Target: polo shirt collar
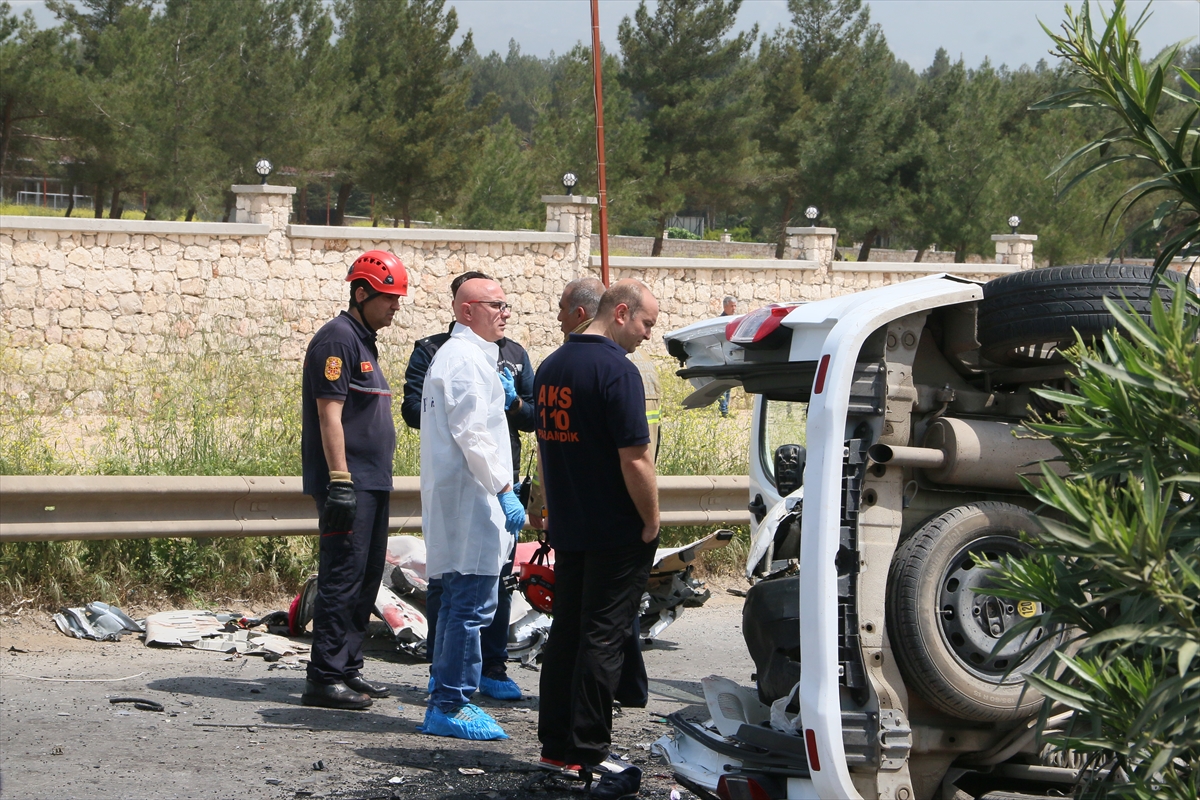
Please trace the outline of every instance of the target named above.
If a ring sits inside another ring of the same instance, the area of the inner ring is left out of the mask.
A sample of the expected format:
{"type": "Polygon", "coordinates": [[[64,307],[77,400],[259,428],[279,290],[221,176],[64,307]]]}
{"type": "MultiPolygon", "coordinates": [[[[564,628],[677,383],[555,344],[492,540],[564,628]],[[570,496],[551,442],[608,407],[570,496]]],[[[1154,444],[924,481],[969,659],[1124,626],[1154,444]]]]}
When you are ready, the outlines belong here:
{"type": "Polygon", "coordinates": [[[618,352],[623,356],[629,355],[622,347],[613,340],[605,336],[590,334],[584,334],[572,333],[568,335],[568,342],[573,342],[585,344],[601,344],[609,346],[618,352]]]}
{"type": "Polygon", "coordinates": [[[457,324],[454,327],[450,337],[464,340],[478,347],[493,360],[497,360],[499,355],[499,347],[498,343],[488,342],[479,337],[475,332],[465,325],[457,324]]]}
{"type": "Polygon", "coordinates": [[[346,318],[350,323],[356,334],[364,341],[373,344],[377,339],[377,333],[369,330],[366,326],[347,311],[343,310],[339,315],[346,318]]]}

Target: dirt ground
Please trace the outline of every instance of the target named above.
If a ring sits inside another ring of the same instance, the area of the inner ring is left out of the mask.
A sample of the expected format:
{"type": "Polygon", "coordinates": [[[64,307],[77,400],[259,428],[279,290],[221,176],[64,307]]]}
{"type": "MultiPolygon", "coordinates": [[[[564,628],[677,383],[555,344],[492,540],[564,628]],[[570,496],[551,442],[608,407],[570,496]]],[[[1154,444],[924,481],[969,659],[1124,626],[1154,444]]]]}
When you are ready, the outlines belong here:
{"type": "MultiPolygon", "coordinates": [[[[398,652],[385,638],[369,640],[365,677],[389,684],[393,694],[362,713],[301,707],[304,673],[252,657],[234,658],[204,650],[147,648],[133,635],[116,644],[66,639],[45,614],[0,618],[0,798],[37,800],[287,798],[395,798],[496,799],[581,797],[570,792],[530,792],[523,787],[535,775],[538,672],[511,664],[510,674],[526,693],[526,700],[508,703],[476,697],[512,737],[506,741],[474,743],[427,736],[414,731],[424,715],[426,665],[398,652]],[[165,706],[162,714],[108,701],[124,695],[151,699],[165,706]]],[[[753,667],[740,634],[742,600],[713,585],[713,596],[703,608],[689,609],[644,653],[651,684],[647,709],[626,709],[614,722],[614,751],[644,769],[642,797],[693,796],[674,783],[668,770],[649,753],[649,744],[667,731],[661,715],[688,708],[696,719],[706,718],[699,679],[715,673],[748,685],[753,667]]],[[[247,613],[271,609],[239,608],[247,613]]]]}

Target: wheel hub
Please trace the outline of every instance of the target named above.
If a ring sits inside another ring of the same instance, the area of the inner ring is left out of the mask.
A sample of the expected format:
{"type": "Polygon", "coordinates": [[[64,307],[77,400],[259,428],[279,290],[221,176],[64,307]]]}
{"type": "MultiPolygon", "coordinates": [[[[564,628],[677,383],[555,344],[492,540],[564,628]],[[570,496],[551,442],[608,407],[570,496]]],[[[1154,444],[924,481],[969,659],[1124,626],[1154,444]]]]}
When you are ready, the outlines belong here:
{"type": "MultiPolygon", "coordinates": [[[[1023,551],[1021,544],[1010,537],[992,537],[975,541],[954,556],[943,575],[939,596],[941,630],[951,652],[966,670],[985,680],[996,682],[1010,672],[1024,643],[1041,641],[1045,635],[1044,628],[1036,628],[1025,636],[1009,641],[999,651],[994,651],[996,643],[1014,626],[1022,620],[1017,601],[988,594],[988,569],[976,565],[974,557],[977,553],[990,563],[997,564],[1003,555],[1020,555],[1023,551]]],[[[1020,681],[1021,669],[1012,671],[1004,682],[1020,681]]]]}

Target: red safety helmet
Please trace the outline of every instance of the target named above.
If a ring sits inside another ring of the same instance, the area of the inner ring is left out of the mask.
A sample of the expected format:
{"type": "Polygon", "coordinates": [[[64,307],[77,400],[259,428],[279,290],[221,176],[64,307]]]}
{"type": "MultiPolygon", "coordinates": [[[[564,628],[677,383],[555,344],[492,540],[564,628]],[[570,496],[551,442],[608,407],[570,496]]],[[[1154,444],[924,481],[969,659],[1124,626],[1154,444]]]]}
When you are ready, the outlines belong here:
{"type": "Polygon", "coordinates": [[[547,564],[551,548],[543,541],[540,547],[535,553],[531,562],[521,564],[518,577],[518,587],[532,607],[543,613],[551,614],[553,605],[555,577],[553,567],[547,564]]]}
{"type": "Polygon", "coordinates": [[[366,251],[354,261],[347,274],[346,281],[365,280],[376,293],[392,295],[406,296],[408,285],[407,271],[399,258],[392,253],[379,250],[366,251]]]}

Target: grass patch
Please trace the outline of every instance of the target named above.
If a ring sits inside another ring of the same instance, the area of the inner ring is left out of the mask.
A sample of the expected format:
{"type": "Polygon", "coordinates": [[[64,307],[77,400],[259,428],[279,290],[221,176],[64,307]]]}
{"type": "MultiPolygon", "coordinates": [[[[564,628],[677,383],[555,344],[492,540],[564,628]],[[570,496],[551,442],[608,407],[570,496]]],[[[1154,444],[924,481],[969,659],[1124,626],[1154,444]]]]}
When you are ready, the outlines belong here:
{"type": "MultiPolygon", "coordinates": [[[[57,209],[34,205],[19,205],[11,203],[0,203],[0,215],[28,216],[65,217],[65,209],[57,209]]],[[[72,211],[71,218],[94,218],[94,209],[90,206],[77,206],[72,211]]],[[[123,213],[121,218],[125,220],[142,220],[146,217],[142,210],[126,209],[123,213]]],[[[104,218],[107,219],[107,205],[104,218]]],[[[178,220],[182,222],[182,215],[178,220]]]]}
{"type": "MultiPolygon", "coordinates": [[[[300,475],[300,367],[250,355],[166,355],[133,374],[104,377],[121,390],[111,391],[98,421],[83,436],[69,404],[49,413],[36,413],[29,402],[10,395],[0,403],[0,475],[300,475]]],[[[126,605],[184,601],[200,605],[228,599],[257,599],[293,592],[316,567],[317,537],[254,537],[198,539],[133,539],[106,541],[0,544],[0,604],[27,597],[48,608],[99,600],[126,605]]],[[[692,388],[674,376],[674,363],[660,363],[663,418],[658,472],[665,475],[746,474],[750,412],[747,397],[735,389],[729,418],[721,418],[714,407],[690,411],[679,405],[692,388]]],[[[703,555],[702,573],[735,575],[741,572],[748,547],[748,531],[743,526],[727,548],[703,555]]],[[[419,475],[419,435],[404,425],[395,402],[397,445],[394,466],[396,475],[419,475]]],[[[663,546],[676,546],[709,534],[713,527],[664,528],[663,546]]],[[[399,391],[405,364],[394,359],[381,365],[399,391]]],[[[526,435],[523,448],[527,459],[533,439],[526,435]]]]}

